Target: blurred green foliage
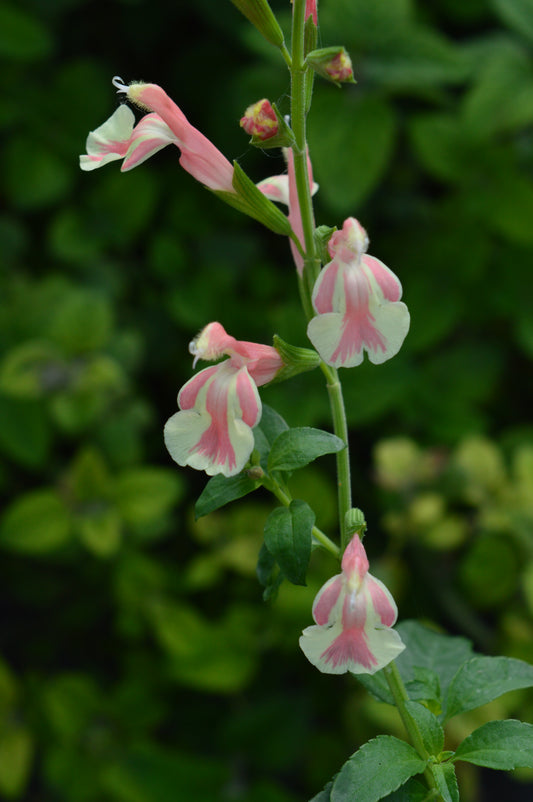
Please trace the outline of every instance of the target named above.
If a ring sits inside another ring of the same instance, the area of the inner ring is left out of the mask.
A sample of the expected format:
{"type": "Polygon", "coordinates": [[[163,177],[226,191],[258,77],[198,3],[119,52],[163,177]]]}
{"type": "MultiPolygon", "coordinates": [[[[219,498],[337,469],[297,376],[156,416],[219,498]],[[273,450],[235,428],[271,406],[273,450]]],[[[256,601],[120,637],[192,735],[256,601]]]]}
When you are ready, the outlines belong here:
{"type": "MultiPolygon", "coordinates": [[[[0,1],[1,188],[5,208],[0,215],[0,606],[0,797],[31,802],[146,802],[235,800],[285,802],[311,797],[356,747],[382,728],[401,732],[393,713],[364,695],[354,682],[315,675],[297,649],[298,632],[309,623],[313,592],[337,569],[330,557],[313,555],[309,588],[282,587],[276,603],[264,606],[254,570],[271,501],[263,495],[251,497],[194,523],[193,506],[205,478],[172,466],[162,442],[162,424],[175,409],[175,393],[192,371],[186,345],[200,327],[217,318],[238,338],[268,343],[274,332],[294,344],[306,345],[288,244],[213,199],[184,172],[169,148],[128,175],[111,166],[83,175],[76,164],[87,134],[116,108],[111,76],[160,82],[197,126],[256,180],[283,171],[282,158],[252,150],[236,124],[246,106],[265,95],[288,112],[288,78],[283,63],[229,3],[116,0],[104,4],[78,0],[0,1]]],[[[343,372],[350,425],[354,428],[354,500],[366,512],[373,569],[397,595],[401,616],[423,617],[472,638],[478,648],[533,660],[533,427],[533,316],[529,274],[533,257],[533,0],[374,0],[321,0],[319,45],[344,44],[352,57],[358,85],[340,90],[317,81],[310,127],[318,223],[338,226],[347,215],[357,215],[371,236],[370,250],[399,274],[413,327],[401,352],[389,363],[343,372]]],[[[263,396],[292,425],[328,425],[328,398],[315,373],[264,390],[263,396]]],[[[329,457],[293,477],[292,493],[314,506],[319,527],[334,533],[335,501],[329,457]]],[[[531,696],[519,691],[457,720],[449,736],[458,742],[476,723],[518,711],[525,720],[533,716],[531,696]]],[[[271,2],[288,32],[289,3],[271,2]]],[[[467,775],[465,798],[476,799],[476,775],[467,775]]]]}

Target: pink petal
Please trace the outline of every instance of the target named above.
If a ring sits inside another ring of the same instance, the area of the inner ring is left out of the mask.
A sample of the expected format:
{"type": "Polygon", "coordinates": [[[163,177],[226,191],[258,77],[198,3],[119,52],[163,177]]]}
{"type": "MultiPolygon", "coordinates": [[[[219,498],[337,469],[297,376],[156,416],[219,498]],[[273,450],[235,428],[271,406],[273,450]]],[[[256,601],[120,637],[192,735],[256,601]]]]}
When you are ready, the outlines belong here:
{"type": "Polygon", "coordinates": [[[86,171],[95,169],[111,161],[120,159],[124,157],[128,149],[135,119],[133,112],[125,105],[120,105],[108,120],[88,135],[86,143],[87,154],[80,156],[80,168],[86,171]]]}
{"type": "Polygon", "coordinates": [[[211,366],[199,372],[188,381],[181,389],[178,395],[178,404],[181,409],[189,409],[195,406],[198,395],[208,382],[218,370],[218,366],[211,366]]]}
{"type": "Polygon", "coordinates": [[[343,579],[342,574],[338,574],[326,582],[320,590],[315,598],[312,610],[313,617],[317,624],[322,625],[326,625],[331,622],[331,617],[341,593],[343,585],[343,579]]]}
{"type": "Polygon", "coordinates": [[[232,183],[233,175],[233,167],[218,149],[199,131],[191,125],[181,110],[168,96],[161,87],[155,84],[133,84],[128,87],[127,95],[130,99],[141,106],[157,113],[173,132],[181,152],[180,163],[185,170],[210,189],[235,193],[232,183]]]}
{"type": "Polygon", "coordinates": [[[382,624],[388,627],[393,626],[396,621],[397,615],[397,607],[391,594],[384,584],[370,574],[368,574],[365,583],[365,588],[369,595],[375,612],[379,618],[382,624]]]}
{"type": "Polygon", "coordinates": [[[369,565],[364,545],[359,537],[356,533],[350,541],[345,550],[342,559],[342,568],[343,572],[348,578],[354,575],[358,577],[361,582],[369,570],[369,565]]]}
{"type": "Polygon", "coordinates": [[[399,301],[402,295],[402,287],[400,281],[392,271],[383,263],[374,257],[365,254],[362,258],[363,263],[370,271],[379,285],[385,299],[392,302],[399,301]]]}
{"type": "Polygon", "coordinates": [[[148,114],[143,117],[133,130],[128,149],[121,170],[124,172],[134,168],[165,147],[170,144],[176,144],[176,138],[170,129],[158,115],[154,114],[148,114]]]}

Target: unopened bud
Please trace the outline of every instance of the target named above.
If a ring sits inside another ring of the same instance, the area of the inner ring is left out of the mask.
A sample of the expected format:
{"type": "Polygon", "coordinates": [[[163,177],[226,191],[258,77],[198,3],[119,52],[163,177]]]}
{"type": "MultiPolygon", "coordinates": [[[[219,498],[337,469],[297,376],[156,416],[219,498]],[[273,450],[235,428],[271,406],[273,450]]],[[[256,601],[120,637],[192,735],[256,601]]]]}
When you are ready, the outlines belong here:
{"type": "Polygon", "coordinates": [[[311,51],[307,56],[306,61],[315,71],[323,77],[339,85],[341,83],[355,83],[353,72],[352,63],[349,55],[343,47],[332,47],[311,51]]]}
{"type": "Polygon", "coordinates": [[[362,539],[366,530],[367,526],[364,514],[359,508],[351,508],[346,512],[345,519],[346,536],[350,538],[355,534],[356,534],[362,539]]]}
{"type": "Polygon", "coordinates": [[[279,128],[277,116],[270,102],[266,99],[263,99],[251,105],[246,110],[244,115],[240,121],[240,126],[251,136],[262,141],[268,139],[277,134],[279,128]]]}

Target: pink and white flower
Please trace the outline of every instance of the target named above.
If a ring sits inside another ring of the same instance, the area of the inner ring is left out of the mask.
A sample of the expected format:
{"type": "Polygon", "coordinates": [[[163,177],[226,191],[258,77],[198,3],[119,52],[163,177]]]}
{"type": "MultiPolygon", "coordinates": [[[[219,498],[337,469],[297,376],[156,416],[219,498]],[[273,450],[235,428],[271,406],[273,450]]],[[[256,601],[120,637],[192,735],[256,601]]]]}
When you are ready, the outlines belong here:
{"type": "Polygon", "coordinates": [[[220,323],[212,322],[190,343],[190,352],[195,356],[194,365],[198,359],[215,360],[226,354],[229,359],[200,371],[182,387],[178,395],[179,411],[167,421],[164,432],[165,444],[173,459],[181,466],[189,465],[210,475],[219,474],[230,476],[237,474],[244,468],[254,447],[253,427],[260,421],[262,409],[257,387],[270,382],[284,365],[277,350],[270,346],[237,340],[228,335],[220,323]]]}
{"type": "Polygon", "coordinates": [[[181,150],[180,165],[195,178],[211,190],[235,193],[232,183],[234,167],[213,144],[189,122],[181,110],[167,95],[162,88],[154,84],[133,83],[126,87],[120,79],[114,79],[114,85],[134,103],[148,112],[135,127],[133,112],[126,106],[121,105],[104,124],[89,134],[87,141],[87,154],[80,156],[80,167],[84,170],[90,170],[114,160],[123,159],[122,171],[128,170],[136,166],[167,145],[174,144],[181,150]]]}
{"type": "Polygon", "coordinates": [[[309,661],[324,673],[339,674],[347,672],[373,674],[391,662],[405,647],[397,633],[391,629],[397,619],[397,607],[391,594],[383,583],[368,573],[369,563],[361,540],[357,533],[347,546],[342,559],[342,572],[328,580],[318,593],[315,599],[312,612],[316,625],[308,627],[303,631],[299,644],[309,661]]]}
{"type": "MultiPolygon", "coordinates": [[[[304,237],[294,169],[294,160],[292,149],[288,148],[283,151],[287,161],[288,173],[270,177],[260,182],[256,185],[269,200],[287,205],[289,210],[288,218],[292,228],[304,252],[304,237]]],[[[290,240],[291,253],[299,274],[303,274],[304,260],[294,242],[290,240]]],[[[311,160],[307,157],[309,184],[312,196],[316,193],[319,187],[313,180],[311,160]]]]}
{"type": "Polygon", "coordinates": [[[379,260],[366,254],[368,239],[365,231],[355,218],[348,218],[344,223],[342,230],[335,232],[327,245],[332,259],[321,272],[315,284],[312,297],[313,306],[317,314],[309,323],[307,332],[310,340],[324,361],[333,367],[351,367],[361,364],[365,350],[371,362],[380,365],[398,352],[409,329],[410,317],[406,305],[400,301],[402,290],[400,282],[393,272],[379,260]]]}

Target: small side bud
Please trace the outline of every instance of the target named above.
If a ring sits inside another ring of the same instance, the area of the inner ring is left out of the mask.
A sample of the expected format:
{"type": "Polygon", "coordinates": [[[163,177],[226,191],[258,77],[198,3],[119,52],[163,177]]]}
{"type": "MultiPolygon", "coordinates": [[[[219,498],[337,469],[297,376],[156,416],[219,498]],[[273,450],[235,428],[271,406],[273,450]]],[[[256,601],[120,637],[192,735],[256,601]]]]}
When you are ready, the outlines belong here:
{"type": "Polygon", "coordinates": [[[345,526],[347,539],[351,539],[356,533],[362,541],[362,539],[367,528],[367,526],[364,514],[359,508],[350,508],[345,515],[345,526]]]}
{"type": "Polygon", "coordinates": [[[328,263],[331,259],[328,249],[328,244],[333,234],[337,231],[337,226],[333,227],[322,225],[315,229],[314,234],[314,238],[317,249],[318,255],[322,264],[328,263]]]}
{"type": "Polygon", "coordinates": [[[262,99],[248,107],[240,121],[240,125],[253,139],[266,140],[276,135],[279,128],[277,116],[270,102],[266,99],[262,99]]]}
{"type": "Polygon", "coordinates": [[[240,122],[241,127],[251,136],[250,144],[263,149],[291,147],[295,141],[293,132],[279,111],[275,104],[271,104],[266,98],[248,107],[240,122]]]}
{"type": "Polygon", "coordinates": [[[311,51],[307,56],[306,61],[318,74],[339,86],[342,83],[355,83],[353,72],[352,63],[349,55],[344,48],[345,47],[333,47],[315,50],[311,51]]]}
{"type": "Polygon", "coordinates": [[[271,8],[266,0],[230,0],[237,8],[260,32],[269,42],[280,49],[284,43],[284,35],[271,8]]]}
{"type": "Polygon", "coordinates": [[[300,373],[312,370],[319,366],[321,359],[319,355],[314,350],[291,345],[282,340],[278,335],[274,335],[273,341],[273,345],[280,355],[284,365],[278,372],[275,377],[274,381],[277,382],[286,380],[300,373]]]}

